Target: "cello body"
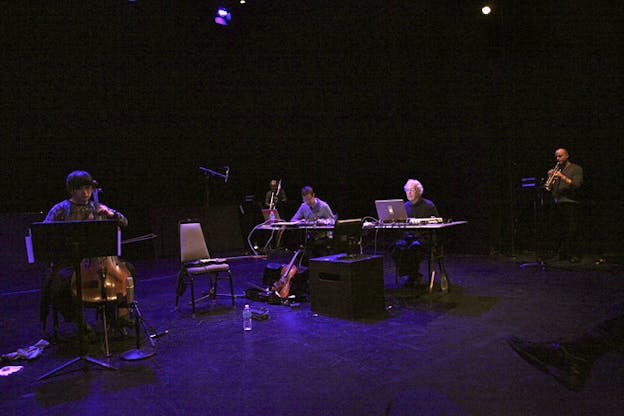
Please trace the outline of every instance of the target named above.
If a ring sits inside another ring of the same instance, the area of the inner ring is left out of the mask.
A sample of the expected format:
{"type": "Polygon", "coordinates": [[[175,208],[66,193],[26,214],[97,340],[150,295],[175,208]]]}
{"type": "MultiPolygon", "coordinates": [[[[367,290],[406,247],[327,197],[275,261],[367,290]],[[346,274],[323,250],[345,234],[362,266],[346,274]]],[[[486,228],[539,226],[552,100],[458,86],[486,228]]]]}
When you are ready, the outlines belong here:
{"type": "MultiPolygon", "coordinates": [[[[82,301],[87,302],[115,301],[122,297],[126,297],[126,278],[131,274],[125,263],[121,262],[117,256],[109,256],[81,260],[80,266],[82,301]],[[102,282],[104,286],[104,293],[102,290],[102,282]]],[[[72,277],[72,292],[76,297],[76,278],[75,273],[72,277]]]]}
{"type": "MultiPolygon", "coordinates": [[[[89,302],[114,301],[126,296],[126,280],[131,274],[125,263],[121,262],[117,256],[107,256],[85,259],[82,260],[80,266],[81,287],[82,301],[89,302]],[[104,290],[101,289],[103,284],[104,290]]],[[[74,272],[71,283],[72,293],[77,297],[76,284],[76,277],[74,272]]],[[[96,188],[93,192],[93,199],[96,204],[99,204],[99,193],[100,189],[96,188]]],[[[98,216],[97,211],[94,216],[98,216]]]]}

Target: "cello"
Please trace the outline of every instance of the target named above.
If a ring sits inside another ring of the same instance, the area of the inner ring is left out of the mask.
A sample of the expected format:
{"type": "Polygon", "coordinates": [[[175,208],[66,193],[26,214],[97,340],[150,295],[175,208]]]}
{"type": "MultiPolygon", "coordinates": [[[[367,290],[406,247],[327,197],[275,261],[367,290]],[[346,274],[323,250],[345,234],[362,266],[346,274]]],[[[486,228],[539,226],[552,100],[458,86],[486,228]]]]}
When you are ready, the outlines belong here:
{"type": "Polygon", "coordinates": [[[288,264],[283,266],[281,272],[280,279],[276,281],[273,285],[272,290],[281,298],[286,298],[289,296],[292,278],[295,276],[298,270],[294,264],[298,256],[301,254],[302,250],[297,250],[288,264]]]}
{"type": "MultiPolygon", "coordinates": [[[[82,301],[88,302],[117,301],[127,296],[127,283],[128,277],[132,275],[125,263],[120,260],[117,256],[111,255],[111,256],[83,259],[80,264],[81,282],[82,301]]],[[[93,191],[93,199],[97,207],[99,205],[98,188],[93,191]]],[[[71,283],[74,296],[77,296],[75,280],[76,277],[74,272],[71,283]]],[[[95,213],[96,218],[99,216],[95,213]]]]}

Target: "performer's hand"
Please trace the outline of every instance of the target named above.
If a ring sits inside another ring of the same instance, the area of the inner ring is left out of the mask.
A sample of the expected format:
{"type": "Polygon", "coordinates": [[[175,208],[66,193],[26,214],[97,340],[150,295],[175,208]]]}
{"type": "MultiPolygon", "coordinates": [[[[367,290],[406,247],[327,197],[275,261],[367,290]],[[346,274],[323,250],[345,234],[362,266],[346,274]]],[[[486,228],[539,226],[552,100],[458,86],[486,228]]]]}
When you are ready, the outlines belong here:
{"type": "Polygon", "coordinates": [[[101,204],[98,205],[97,212],[99,214],[103,214],[110,218],[116,215],[116,211],[110,208],[105,205],[101,204]]]}

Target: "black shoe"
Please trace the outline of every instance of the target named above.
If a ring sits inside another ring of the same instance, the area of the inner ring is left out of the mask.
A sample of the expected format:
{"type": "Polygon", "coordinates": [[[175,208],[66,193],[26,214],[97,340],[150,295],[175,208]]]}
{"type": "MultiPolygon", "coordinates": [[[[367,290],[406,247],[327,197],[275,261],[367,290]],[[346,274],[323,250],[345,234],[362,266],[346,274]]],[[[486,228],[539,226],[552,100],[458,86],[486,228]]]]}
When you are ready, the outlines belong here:
{"type": "Polygon", "coordinates": [[[582,358],[571,354],[566,347],[558,343],[537,343],[524,340],[516,337],[513,337],[508,340],[509,345],[524,359],[538,369],[550,375],[567,388],[573,391],[580,391],[584,385],[589,374],[590,367],[590,363],[582,358]]]}

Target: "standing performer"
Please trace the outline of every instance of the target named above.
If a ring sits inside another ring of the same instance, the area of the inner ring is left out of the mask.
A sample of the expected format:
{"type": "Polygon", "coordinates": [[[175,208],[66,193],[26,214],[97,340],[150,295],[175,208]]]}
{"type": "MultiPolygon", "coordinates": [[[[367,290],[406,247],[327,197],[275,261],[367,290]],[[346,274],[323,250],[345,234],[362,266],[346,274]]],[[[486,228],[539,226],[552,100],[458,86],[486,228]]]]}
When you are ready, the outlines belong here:
{"type": "MultiPolygon", "coordinates": [[[[103,204],[91,200],[92,196],[98,185],[88,172],[78,170],[70,173],[66,179],[66,188],[69,198],[54,205],[47,214],[44,222],[96,220],[109,219],[116,219],[120,226],[126,227],[128,223],[127,218],[119,212],[103,204]]],[[[71,287],[71,281],[75,266],[71,263],[70,259],[59,259],[50,266],[50,268],[43,279],[40,309],[40,320],[45,323],[50,306],[59,311],[66,322],[73,322],[77,325],[83,325],[89,333],[93,333],[85,322],[80,322],[81,314],[79,310],[79,305],[74,299],[71,287]]],[[[122,301],[119,305],[116,325],[120,327],[133,325],[128,316],[127,305],[122,301]]],[[[131,276],[135,275],[133,266],[127,263],[122,264],[131,276]]]]}
{"type": "Polygon", "coordinates": [[[278,204],[284,204],[288,201],[284,190],[281,186],[281,179],[278,183],[278,181],[274,179],[270,181],[270,188],[265,195],[265,207],[270,209],[277,208],[278,204]]]}
{"type": "Polygon", "coordinates": [[[568,260],[573,263],[580,262],[579,240],[578,230],[579,232],[580,209],[579,190],[582,186],[583,182],[583,171],[582,167],[569,161],[569,153],[565,148],[560,148],[555,151],[555,156],[557,163],[555,167],[548,171],[548,178],[545,184],[545,188],[552,192],[552,196],[556,207],[556,225],[557,229],[559,260],[568,260]]]}

